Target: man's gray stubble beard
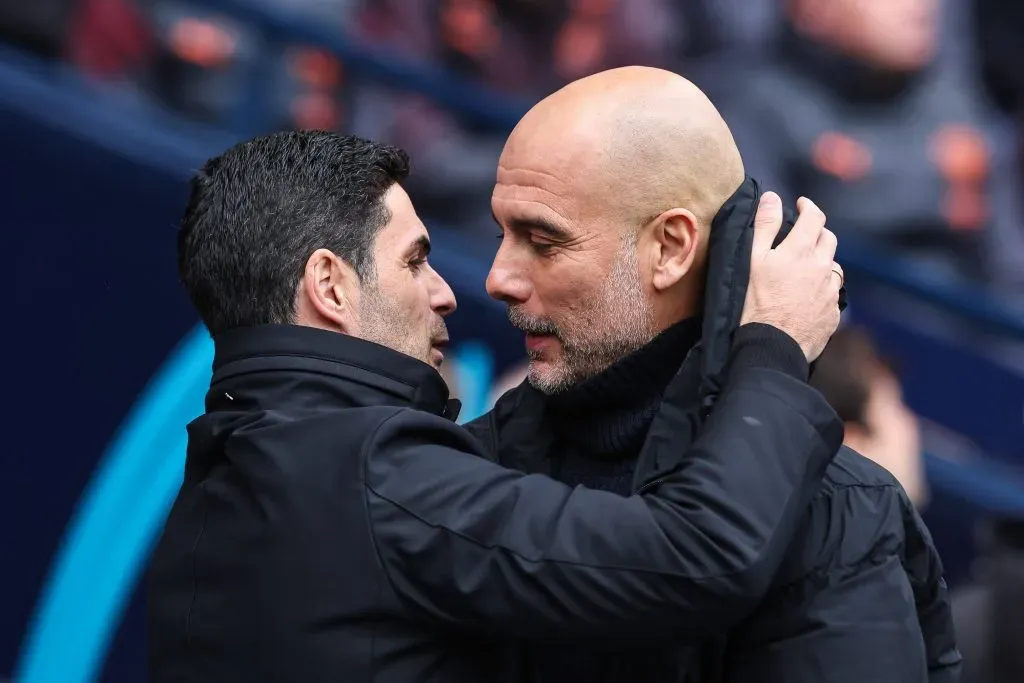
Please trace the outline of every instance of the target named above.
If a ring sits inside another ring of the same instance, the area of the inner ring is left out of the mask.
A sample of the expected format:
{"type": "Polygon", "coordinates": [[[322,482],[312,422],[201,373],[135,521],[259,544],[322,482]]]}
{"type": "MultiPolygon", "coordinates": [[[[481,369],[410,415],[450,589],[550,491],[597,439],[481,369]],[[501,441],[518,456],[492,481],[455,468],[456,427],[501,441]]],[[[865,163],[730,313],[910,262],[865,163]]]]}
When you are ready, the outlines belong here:
{"type": "Polygon", "coordinates": [[[614,265],[604,282],[599,303],[592,310],[591,320],[575,321],[581,330],[600,330],[592,339],[585,334],[573,334],[579,330],[561,328],[550,321],[531,318],[517,309],[509,307],[509,318],[513,325],[529,333],[552,334],[561,342],[563,354],[562,362],[555,372],[542,376],[533,371],[533,362],[537,354],[528,354],[532,366],[527,378],[533,387],[547,394],[561,393],[598,374],[619,360],[646,345],[655,336],[653,314],[650,303],[645,296],[640,278],[636,241],[624,241],[614,265]]]}

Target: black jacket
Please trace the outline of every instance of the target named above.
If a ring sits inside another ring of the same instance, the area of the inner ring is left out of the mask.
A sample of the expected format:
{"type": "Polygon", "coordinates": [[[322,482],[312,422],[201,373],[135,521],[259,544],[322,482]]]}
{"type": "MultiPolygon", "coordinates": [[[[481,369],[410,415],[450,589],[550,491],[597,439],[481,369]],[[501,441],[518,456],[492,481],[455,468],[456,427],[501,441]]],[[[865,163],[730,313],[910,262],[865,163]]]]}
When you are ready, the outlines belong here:
{"type": "MultiPolygon", "coordinates": [[[[663,631],[636,650],[637,662],[666,661],[665,650],[678,665],[664,680],[697,683],[944,683],[957,680],[960,664],[940,560],[925,526],[895,479],[882,468],[844,446],[830,465],[767,596],[754,613],[723,635],[714,623],[706,625],[704,643],[690,648],[663,631]]],[[[682,413],[674,423],[663,419],[652,423],[634,475],[637,482],[689,465],[690,452],[685,449],[714,405],[712,425],[721,409],[723,382],[748,283],[753,218],[761,188],[749,178],[718,214],[712,227],[702,338],[667,391],[661,415],[669,408],[682,413]],[[678,449],[657,448],[674,442],[678,449]]],[[[526,472],[550,472],[553,433],[543,395],[525,384],[501,397],[494,410],[467,426],[486,446],[489,457],[506,466],[526,472]]],[[[788,427],[782,416],[767,412],[759,428],[763,438],[783,444],[788,427]]],[[[778,388],[777,398],[786,404],[796,384],[778,388]]],[[[519,653],[525,668],[534,667],[528,646],[519,653]]],[[[595,657],[606,651],[604,644],[594,647],[595,657]]],[[[790,212],[781,240],[793,223],[790,212]]],[[[636,683],[661,683],[657,681],[634,679],[636,683]]]]}
{"type": "MultiPolygon", "coordinates": [[[[629,637],[640,641],[664,634],[692,641],[709,625],[721,629],[749,614],[768,587],[801,516],[841,440],[841,424],[819,394],[802,383],[758,366],[755,352],[736,366],[711,422],[690,450],[689,468],[640,485],[647,493],[626,498],[503,469],[481,456],[481,444],[450,419],[445,384],[433,369],[399,353],[336,333],[293,326],[272,326],[232,331],[216,339],[214,373],[204,415],[190,424],[185,478],[150,567],[148,605],[151,682],[377,682],[522,680],[513,660],[502,664],[503,644],[518,637],[629,637]],[[769,434],[756,425],[770,422],[780,429],[769,434]]],[[[668,407],[659,419],[670,430],[680,416],[668,407]]],[[[675,453],[674,443],[653,448],[675,453]]]]}

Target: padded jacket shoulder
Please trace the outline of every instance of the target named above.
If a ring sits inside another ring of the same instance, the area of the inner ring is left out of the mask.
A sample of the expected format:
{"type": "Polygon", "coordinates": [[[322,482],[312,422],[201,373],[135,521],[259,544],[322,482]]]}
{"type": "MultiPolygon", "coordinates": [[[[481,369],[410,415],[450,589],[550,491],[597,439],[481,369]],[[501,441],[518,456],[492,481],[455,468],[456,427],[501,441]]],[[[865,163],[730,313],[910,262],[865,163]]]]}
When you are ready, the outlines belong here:
{"type": "Polygon", "coordinates": [[[942,566],[927,529],[895,477],[876,464],[844,446],[828,469],[821,489],[815,497],[769,595],[753,616],[730,632],[725,657],[727,682],[734,683],[771,683],[817,681],[828,683],[851,683],[868,680],[881,683],[947,683],[958,679],[962,659],[956,647],[947,588],[942,575],[942,566]]]}

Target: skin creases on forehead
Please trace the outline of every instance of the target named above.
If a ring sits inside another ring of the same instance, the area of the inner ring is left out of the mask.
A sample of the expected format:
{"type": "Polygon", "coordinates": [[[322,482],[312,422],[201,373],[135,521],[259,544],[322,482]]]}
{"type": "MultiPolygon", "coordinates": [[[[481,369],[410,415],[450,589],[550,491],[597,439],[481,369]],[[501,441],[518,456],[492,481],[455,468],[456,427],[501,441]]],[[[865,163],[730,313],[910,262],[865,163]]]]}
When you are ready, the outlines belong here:
{"type": "MultiPolygon", "coordinates": [[[[623,220],[615,203],[604,202],[599,203],[577,189],[566,185],[565,195],[557,195],[541,186],[497,184],[492,199],[492,212],[496,224],[517,234],[528,235],[573,251],[587,250],[617,244],[623,230],[633,226],[631,221],[623,220]]],[[[544,177],[538,177],[538,182],[543,183],[544,177]]]]}

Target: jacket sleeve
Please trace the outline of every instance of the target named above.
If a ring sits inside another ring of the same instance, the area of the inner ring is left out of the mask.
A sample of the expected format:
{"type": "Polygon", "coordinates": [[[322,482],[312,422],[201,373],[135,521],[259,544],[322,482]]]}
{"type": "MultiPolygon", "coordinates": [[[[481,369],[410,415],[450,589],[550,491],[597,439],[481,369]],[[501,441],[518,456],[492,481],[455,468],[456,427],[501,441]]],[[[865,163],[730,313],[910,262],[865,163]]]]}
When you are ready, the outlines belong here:
{"type": "MultiPolygon", "coordinates": [[[[749,367],[728,387],[682,466],[647,494],[625,497],[580,487],[572,489],[549,478],[509,471],[479,456],[480,443],[458,427],[419,412],[399,411],[383,423],[368,447],[366,481],[369,514],[379,558],[397,595],[409,611],[430,621],[502,635],[690,639],[735,622],[751,610],[767,590],[785,549],[842,438],[837,418],[818,393],[804,383],[774,370],[749,367]]],[[[684,419],[681,411],[662,411],[657,419],[684,419]]]]}
{"type": "MultiPolygon", "coordinates": [[[[727,683],[954,683],[959,680],[960,658],[955,645],[949,605],[938,557],[926,530],[903,491],[894,483],[884,487],[852,487],[833,493],[830,500],[817,499],[800,537],[809,541],[801,546],[827,548],[828,561],[792,584],[773,590],[754,618],[736,630],[726,652],[727,683]],[[841,533],[835,529],[837,520],[847,521],[841,533]]],[[[803,557],[790,558],[802,566],[803,557]]]]}

